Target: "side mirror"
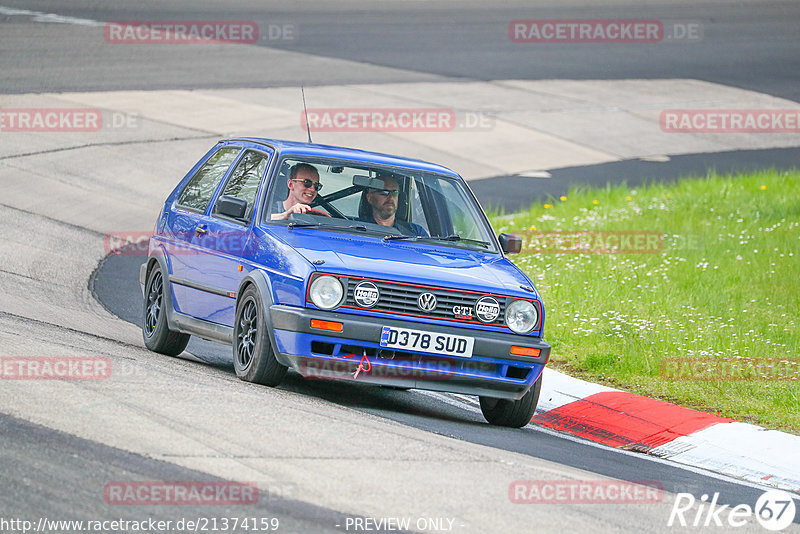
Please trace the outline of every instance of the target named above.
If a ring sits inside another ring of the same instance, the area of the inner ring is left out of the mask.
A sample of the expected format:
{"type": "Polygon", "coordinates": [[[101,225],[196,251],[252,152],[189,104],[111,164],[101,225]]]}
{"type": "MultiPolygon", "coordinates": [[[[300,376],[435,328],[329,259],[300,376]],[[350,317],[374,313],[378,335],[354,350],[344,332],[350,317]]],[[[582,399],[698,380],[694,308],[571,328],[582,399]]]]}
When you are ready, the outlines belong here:
{"type": "Polygon", "coordinates": [[[223,195],[218,200],[216,204],[215,210],[218,214],[236,219],[243,219],[247,208],[247,201],[228,195],[223,195]]]}
{"type": "Polygon", "coordinates": [[[511,254],[515,254],[520,252],[522,248],[522,238],[518,235],[506,233],[501,233],[499,236],[499,241],[503,252],[511,254]]]}

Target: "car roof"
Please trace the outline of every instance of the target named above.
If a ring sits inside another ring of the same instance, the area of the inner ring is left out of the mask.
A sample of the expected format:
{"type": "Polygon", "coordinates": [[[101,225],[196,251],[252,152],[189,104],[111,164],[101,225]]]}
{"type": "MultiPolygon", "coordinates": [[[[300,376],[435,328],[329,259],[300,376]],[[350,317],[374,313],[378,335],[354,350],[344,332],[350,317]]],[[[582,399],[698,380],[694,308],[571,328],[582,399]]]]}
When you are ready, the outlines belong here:
{"type": "Polygon", "coordinates": [[[410,168],[454,176],[459,176],[456,172],[446,167],[421,160],[337,146],[265,138],[239,137],[224,141],[242,141],[265,145],[273,148],[282,155],[288,154],[293,155],[325,157],[373,163],[381,165],[396,166],[410,168]]]}

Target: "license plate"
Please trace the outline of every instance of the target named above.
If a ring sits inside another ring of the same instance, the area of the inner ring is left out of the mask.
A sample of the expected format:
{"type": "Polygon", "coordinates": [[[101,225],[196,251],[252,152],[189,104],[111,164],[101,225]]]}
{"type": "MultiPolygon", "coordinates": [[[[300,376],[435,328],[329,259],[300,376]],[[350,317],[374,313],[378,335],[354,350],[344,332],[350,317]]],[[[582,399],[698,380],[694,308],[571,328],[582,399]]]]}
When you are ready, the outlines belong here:
{"type": "Polygon", "coordinates": [[[408,329],[384,326],[382,329],[380,343],[381,347],[406,350],[434,354],[470,358],[473,352],[474,338],[408,329]]]}

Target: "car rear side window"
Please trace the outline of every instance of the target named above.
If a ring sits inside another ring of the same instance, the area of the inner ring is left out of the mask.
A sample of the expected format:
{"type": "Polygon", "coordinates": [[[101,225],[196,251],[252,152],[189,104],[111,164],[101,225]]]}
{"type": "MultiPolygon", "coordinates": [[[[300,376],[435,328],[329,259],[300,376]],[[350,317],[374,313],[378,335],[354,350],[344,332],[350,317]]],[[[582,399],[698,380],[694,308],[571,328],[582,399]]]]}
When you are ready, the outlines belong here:
{"type": "Polygon", "coordinates": [[[219,184],[239,152],[241,148],[235,147],[222,148],[212,155],[206,162],[192,177],[181,192],[177,200],[177,205],[183,208],[201,212],[205,212],[219,184]]]}
{"type": "Polygon", "coordinates": [[[252,151],[247,151],[234,170],[231,174],[220,196],[230,196],[243,200],[247,202],[247,207],[243,219],[248,222],[252,217],[256,197],[261,180],[265,173],[269,159],[267,155],[252,151]]]}

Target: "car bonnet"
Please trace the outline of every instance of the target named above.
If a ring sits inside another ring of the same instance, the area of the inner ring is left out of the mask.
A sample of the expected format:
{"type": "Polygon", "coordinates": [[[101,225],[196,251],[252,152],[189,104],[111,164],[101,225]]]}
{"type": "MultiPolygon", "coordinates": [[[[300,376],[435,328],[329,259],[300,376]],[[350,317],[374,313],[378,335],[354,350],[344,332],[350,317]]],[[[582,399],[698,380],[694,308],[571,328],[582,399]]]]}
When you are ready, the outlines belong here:
{"type": "Polygon", "coordinates": [[[373,237],[301,228],[289,229],[284,227],[275,230],[279,237],[315,266],[317,270],[331,273],[436,286],[451,287],[488,293],[501,291],[505,293],[531,298],[537,294],[521,290],[521,286],[531,286],[531,282],[510,262],[497,253],[489,253],[421,242],[385,241],[373,237]]]}

